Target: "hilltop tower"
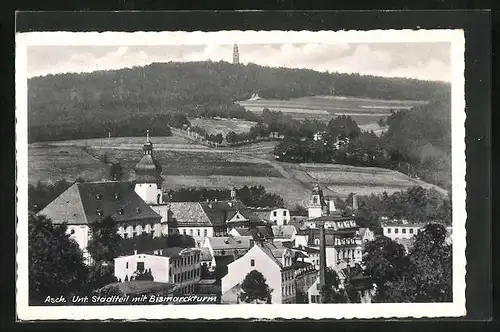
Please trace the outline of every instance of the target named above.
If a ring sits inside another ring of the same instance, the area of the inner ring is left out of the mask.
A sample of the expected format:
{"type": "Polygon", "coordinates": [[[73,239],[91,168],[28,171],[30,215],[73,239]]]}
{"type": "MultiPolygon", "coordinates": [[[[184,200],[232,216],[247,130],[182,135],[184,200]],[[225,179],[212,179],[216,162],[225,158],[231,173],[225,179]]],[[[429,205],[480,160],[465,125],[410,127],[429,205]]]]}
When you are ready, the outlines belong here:
{"type": "Polygon", "coordinates": [[[237,65],[238,63],[239,65],[239,52],[237,44],[234,44],[233,49],[233,64],[237,65]]]}
{"type": "Polygon", "coordinates": [[[147,130],[147,134],[146,141],[143,147],[144,154],[142,158],[134,168],[136,174],[135,191],[147,204],[162,204],[162,198],[161,185],[163,181],[161,174],[161,166],[153,155],[153,144],[150,139],[149,134],[149,130],[147,130]]]}
{"type": "Polygon", "coordinates": [[[323,192],[318,183],[313,189],[309,203],[307,207],[308,209],[308,215],[309,219],[320,217],[325,214],[326,214],[324,211],[328,209],[328,205],[324,197],[323,192]]]}

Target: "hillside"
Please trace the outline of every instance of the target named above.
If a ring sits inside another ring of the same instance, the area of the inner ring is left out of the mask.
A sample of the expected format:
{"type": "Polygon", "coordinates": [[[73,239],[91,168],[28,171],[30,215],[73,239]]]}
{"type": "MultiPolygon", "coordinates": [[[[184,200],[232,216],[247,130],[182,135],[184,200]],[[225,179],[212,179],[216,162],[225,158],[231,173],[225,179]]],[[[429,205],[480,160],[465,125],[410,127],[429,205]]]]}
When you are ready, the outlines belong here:
{"type": "Polygon", "coordinates": [[[258,93],[262,98],[281,99],[328,94],[331,87],[335,86],[336,95],[381,99],[414,100],[430,100],[437,93],[450,90],[450,84],[397,78],[384,78],[354,74],[322,73],[311,70],[265,67],[253,64],[236,66],[225,62],[205,62],[175,63],[154,63],[144,67],[79,74],[63,74],[31,78],[28,83],[30,141],[37,141],[37,135],[42,137],[44,132],[49,132],[56,126],[63,125],[76,128],[105,122],[111,124],[119,117],[122,121],[131,118],[130,123],[134,123],[133,118],[140,115],[161,114],[179,112],[191,117],[216,116],[216,115],[254,120],[256,116],[233,102],[247,99],[254,93],[258,93]]]}

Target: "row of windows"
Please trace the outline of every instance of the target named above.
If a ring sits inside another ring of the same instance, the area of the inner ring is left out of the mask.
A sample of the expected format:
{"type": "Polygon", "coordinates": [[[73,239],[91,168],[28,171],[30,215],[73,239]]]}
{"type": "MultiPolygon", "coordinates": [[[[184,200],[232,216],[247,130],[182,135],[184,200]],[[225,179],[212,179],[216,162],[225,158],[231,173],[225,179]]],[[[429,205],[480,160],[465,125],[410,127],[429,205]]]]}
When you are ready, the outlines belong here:
{"type": "Polygon", "coordinates": [[[185,271],[181,273],[174,274],[173,279],[174,283],[182,283],[183,281],[187,281],[200,276],[200,268],[196,269],[185,271]]]}
{"type": "Polygon", "coordinates": [[[282,293],[285,297],[290,295],[294,295],[295,293],[295,285],[293,284],[289,284],[282,287],[282,293]]]}
{"type": "MultiPolygon", "coordinates": [[[[204,237],[207,237],[208,235],[208,230],[206,229],[204,229],[203,234],[204,237]]],[[[200,229],[196,229],[196,236],[201,236],[201,232],[200,229]]],[[[189,229],[189,234],[190,236],[194,236],[194,231],[193,229],[189,229]]],[[[185,229],[182,230],[183,235],[187,235],[187,230],[185,229]]]]}
{"type": "MultiPolygon", "coordinates": [[[[405,227],[400,229],[402,234],[407,234],[407,228],[405,227]]],[[[414,234],[414,228],[408,228],[409,232],[409,234],[414,234]]],[[[394,228],[394,234],[398,234],[399,232],[399,228],[394,228]]],[[[387,228],[387,234],[391,234],[391,228],[387,228]]],[[[416,233],[420,232],[420,229],[415,229],[415,233],[416,233]]]]}
{"type": "Polygon", "coordinates": [[[321,303],[321,299],[320,295],[311,295],[311,303],[321,303]]]}
{"type": "Polygon", "coordinates": [[[200,255],[188,255],[190,256],[185,256],[173,260],[173,267],[175,268],[192,265],[200,262],[200,255]]]}
{"type": "Polygon", "coordinates": [[[292,269],[291,271],[287,271],[282,273],[282,282],[287,281],[293,279],[293,272],[294,272],[292,269]]]}
{"type": "Polygon", "coordinates": [[[342,259],[350,258],[354,259],[355,257],[355,253],[356,251],[358,256],[361,255],[361,250],[357,250],[357,251],[349,249],[347,250],[342,250],[338,252],[337,253],[337,259],[339,259],[344,258],[342,259]]]}
{"type": "Polygon", "coordinates": [[[191,284],[189,285],[188,285],[178,289],[176,293],[181,294],[179,295],[188,294],[192,294],[196,293],[196,286],[195,284],[191,284]]]}

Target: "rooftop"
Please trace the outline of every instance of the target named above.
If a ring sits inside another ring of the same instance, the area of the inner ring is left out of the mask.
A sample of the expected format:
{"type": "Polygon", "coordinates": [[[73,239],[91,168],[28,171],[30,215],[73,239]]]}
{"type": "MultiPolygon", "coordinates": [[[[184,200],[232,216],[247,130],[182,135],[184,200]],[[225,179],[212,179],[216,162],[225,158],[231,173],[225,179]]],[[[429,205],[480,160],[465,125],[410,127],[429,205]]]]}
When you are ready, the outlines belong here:
{"type": "Polygon", "coordinates": [[[243,236],[237,237],[227,236],[225,237],[209,237],[208,240],[213,250],[217,250],[240,249],[250,249],[250,243],[253,238],[250,236],[243,236]]]}
{"type": "Polygon", "coordinates": [[[68,224],[83,225],[95,222],[110,217],[117,222],[123,222],[152,219],[157,220],[162,217],[157,213],[137,195],[131,183],[114,181],[108,182],[97,182],[75,183],[50,203],[41,211],[37,214],[45,215],[56,223],[67,222],[68,224]]]}

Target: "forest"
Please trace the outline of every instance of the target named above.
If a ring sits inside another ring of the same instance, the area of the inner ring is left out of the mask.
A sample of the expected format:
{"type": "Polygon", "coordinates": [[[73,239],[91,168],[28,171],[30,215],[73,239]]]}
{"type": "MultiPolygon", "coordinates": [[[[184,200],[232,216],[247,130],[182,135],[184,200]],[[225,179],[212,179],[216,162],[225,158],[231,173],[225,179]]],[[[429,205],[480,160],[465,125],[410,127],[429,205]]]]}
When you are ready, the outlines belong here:
{"type": "Polygon", "coordinates": [[[450,84],[398,78],[386,78],[353,74],[325,73],[305,69],[273,68],[253,64],[235,65],[225,62],[208,62],[156,63],[144,67],[79,74],[62,74],[31,78],[28,82],[28,100],[29,142],[55,139],[59,140],[80,138],[105,137],[110,130],[120,136],[133,135],[137,131],[143,132],[146,125],[156,124],[161,133],[169,126],[177,127],[174,119],[160,117],[166,114],[179,114],[189,117],[212,117],[217,116],[259,121],[259,116],[234,103],[249,98],[256,92],[263,98],[287,99],[297,97],[328,94],[333,84],[337,95],[383,99],[412,100],[430,100],[435,96],[450,91],[450,84]],[[141,116],[158,117],[150,123],[141,116]],[[134,126],[127,132],[128,125],[134,126]]]}

